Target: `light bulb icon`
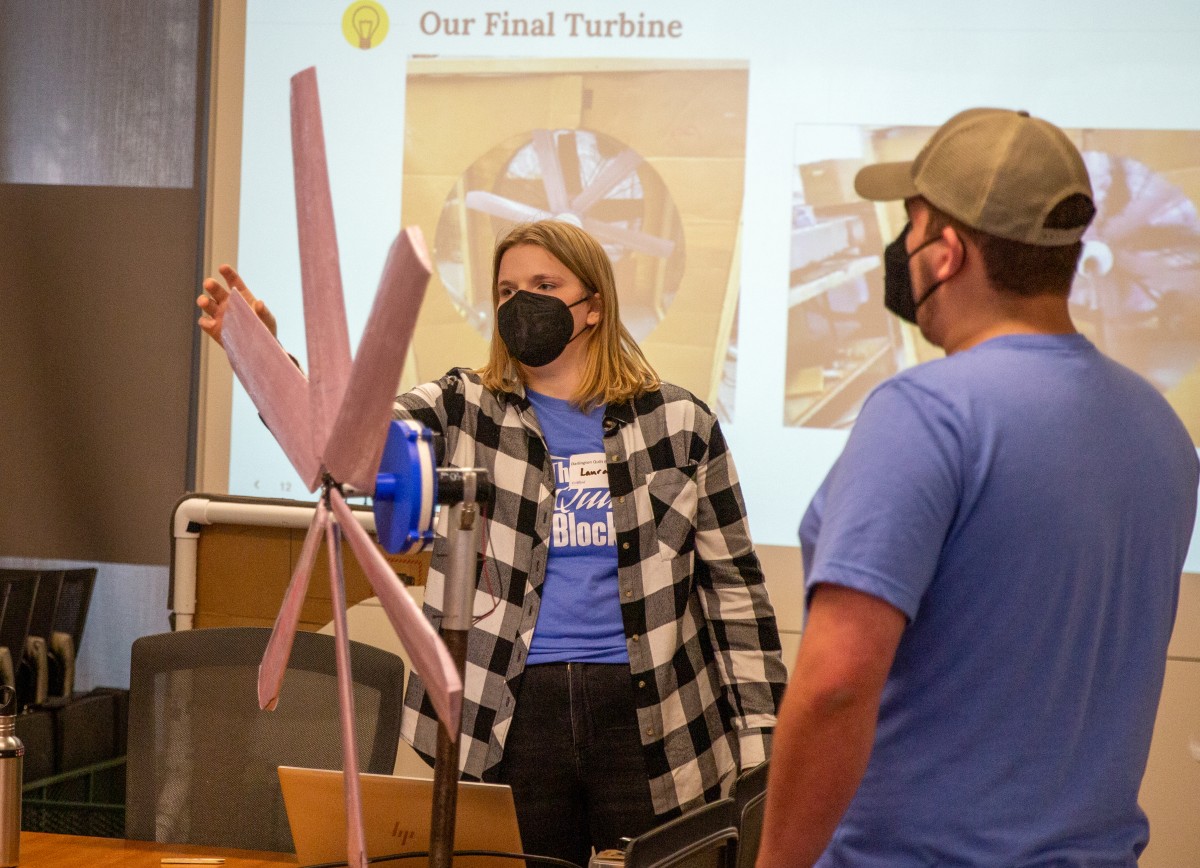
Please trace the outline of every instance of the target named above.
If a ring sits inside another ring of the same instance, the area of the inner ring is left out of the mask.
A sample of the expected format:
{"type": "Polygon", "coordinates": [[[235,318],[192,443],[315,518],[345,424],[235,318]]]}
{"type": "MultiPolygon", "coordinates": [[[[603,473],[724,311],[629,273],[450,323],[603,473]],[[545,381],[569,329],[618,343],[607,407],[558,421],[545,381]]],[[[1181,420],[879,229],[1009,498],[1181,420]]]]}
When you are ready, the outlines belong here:
{"type": "Polygon", "coordinates": [[[358,38],[358,47],[363,50],[372,48],[372,39],[380,27],[380,17],[378,11],[372,5],[360,4],[353,12],[351,18],[352,27],[358,38]]]}

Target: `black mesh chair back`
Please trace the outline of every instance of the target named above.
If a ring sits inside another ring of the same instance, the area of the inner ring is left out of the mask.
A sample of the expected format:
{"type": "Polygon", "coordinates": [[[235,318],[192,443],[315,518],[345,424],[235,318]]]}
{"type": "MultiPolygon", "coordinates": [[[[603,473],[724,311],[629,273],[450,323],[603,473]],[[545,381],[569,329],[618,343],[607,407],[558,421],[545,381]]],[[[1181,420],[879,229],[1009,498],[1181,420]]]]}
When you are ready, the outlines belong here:
{"type": "Polygon", "coordinates": [[[736,781],[733,796],[735,803],[735,813],[738,830],[738,840],[735,863],[735,868],[753,868],[760,845],[764,813],[765,809],[769,762],[764,762],[741,773],[736,781]]]}
{"type": "MultiPolygon", "coordinates": [[[[202,629],[142,637],[132,646],[127,765],[126,838],[286,852],[294,849],[276,770],[281,765],[341,770],[342,766],[334,637],[305,631],[296,635],[278,705],[274,711],[261,711],[257,705],[256,675],[271,630],[255,627],[202,629]]],[[[398,745],[403,693],[403,660],[394,654],[372,646],[350,642],[359,765],[362,772],[392,774],[398,745]]]]}
{"type": "Polygon", "coordinates": [[[7,577],[17,571],[11,570],[3,570],[0,574],[0,623],[3,623],[5,613],[7,612],[8,599],[11,589],[11,584],[7,577]]]}
{"type": "Polygon", "coordinates": [[[63,582],[64,573],[61,569],[41,572],[33,607],[25,649],[25,658],[18,672],[18,686],[24,705],[39,706],[45,704],[50,697],[50,650],[53,644],[54,619],[63,582]]]}
{"type": "Polygon", "coordinates": [[[625,868],[726,868],[735,851],[738,837],[734,799],[728,798],[707,804],[659,826],[630,841],[625,850],[625,868]]]}
{"type": "Polygon", "coordinates": [[[97,568],[64,569],[61,588],[53,620],[53,631],[69,634],[77,652],[80,646],[97,572],[97,568]]]}
{"type": "Polygon", "coordinates": [[[53,617],[52,629],[49,638],[49,694],[69,699],[73,693],[76,658],[80,651],[83,633],[97,572],[95,567],[63,570],[61,584],[53,617]]]}
{"type": "Polygon", "coordinates": [[[55,623],[55,617],[64,580],[64,570],[51,570],[41,572],[40,579],[29,626],[29,635],[39,637],[49,642],[55,623]]]}
{"type": "MultiPolygon", "coordinates": [[[[9,649],[0,644],[0,686],[16,687],[16,667],[9,649]]],[[[4,614],[7,610],[8,599],[11,589],[7,582],[2,582],[0,586],[0,623],[4,622],[4,614]]],[[[3,714],[15,714],[19,709],[18,703],[9,708],[7,704],[16,702],[16,697],[13,693],[4,704],[3,714]]]]}
{"type": "Polygon", "coordinates": [[[0,645],[12,649],[17,660],[24,643],[24,639],[28,635],[41,572],[36,570],[7,569],[0,572],[0,583],[6,591],[6,598],[0,618],[0,645]]]}
{"type": "Polygon", "coordinates": [[[6,650],[7,654],[0,654],[0,681],[16,688],[18,669],[23,658],[36,596],[41,574],[35,570],[10,570],[0,571],[0,592],[3,596],[3,606],[0,612],[0,647],[6,650]]]}

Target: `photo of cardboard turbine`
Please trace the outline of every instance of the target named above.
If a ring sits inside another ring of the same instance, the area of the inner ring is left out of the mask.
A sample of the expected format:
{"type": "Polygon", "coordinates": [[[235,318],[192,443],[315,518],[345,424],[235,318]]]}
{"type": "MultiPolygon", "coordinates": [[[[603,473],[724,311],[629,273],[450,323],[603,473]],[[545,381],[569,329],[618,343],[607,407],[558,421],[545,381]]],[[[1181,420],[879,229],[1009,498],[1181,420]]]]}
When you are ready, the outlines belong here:
{"type": "Polygon", "coordinates": [[[482,364],[491,338],[491,256],[498,237],[515,223],[547,216],[576,221],[605,245],[614,266],[623,319],[663,378],[715,403],[733,330],[739,289],[737,257],[744,182],[748,67],[742,62],[606,59],[504,60],[413,59],[407,73],[402,224],[421,226],[433,242],[434,271],[414,339],[408,372],[412,382],[436,378],[454,366],[482,364]]]}

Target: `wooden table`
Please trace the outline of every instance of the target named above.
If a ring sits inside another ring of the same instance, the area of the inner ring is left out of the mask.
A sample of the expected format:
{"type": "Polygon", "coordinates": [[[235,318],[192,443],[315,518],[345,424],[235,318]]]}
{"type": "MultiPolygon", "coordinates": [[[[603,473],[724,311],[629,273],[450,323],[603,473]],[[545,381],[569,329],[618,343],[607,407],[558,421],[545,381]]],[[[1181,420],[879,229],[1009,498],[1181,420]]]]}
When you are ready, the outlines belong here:
{"type": "Polygon", "coordinates": [[[125,868],[174,868],[161,862],[164,857],[223,857],[222,868],[266,868],[283,865],[295,867],[297,863],[294,854],[168,844],[140,841],[34,832],[21,832],[20,868],[125,868]]]}

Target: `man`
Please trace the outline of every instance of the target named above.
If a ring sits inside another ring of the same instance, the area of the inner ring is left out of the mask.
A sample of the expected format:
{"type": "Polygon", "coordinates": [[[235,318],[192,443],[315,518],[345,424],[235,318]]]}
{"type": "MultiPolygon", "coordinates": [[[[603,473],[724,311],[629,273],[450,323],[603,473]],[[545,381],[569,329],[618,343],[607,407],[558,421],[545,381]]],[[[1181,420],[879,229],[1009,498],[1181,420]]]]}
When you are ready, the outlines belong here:
{"type": "Polygon", "coordinates": [[[903,200],[911,222],[886,255],[886,304],[915,323],[948,357],[904,371],[878,387],[865,403],[843,453],[819,491],[800,525],[809,600],[806,627],[776,729],[760,868],[805,865],[1135,865],[1149,833],[1136,799],[1149,748],[1181,572],[1195,517],[1198,457],[1179,419],[1152,386],[1098,352],[1071,324],[1067,299],[1084,232],[1094,213],[1090,183],[1079,152],[1059,128],[1021,112],[976,108],[949,119],[911,163],[874,165],[860,171],[855,187],[867,200],[903,200]]]}

